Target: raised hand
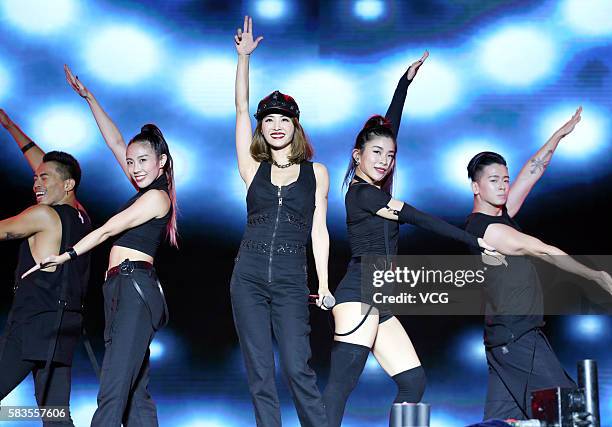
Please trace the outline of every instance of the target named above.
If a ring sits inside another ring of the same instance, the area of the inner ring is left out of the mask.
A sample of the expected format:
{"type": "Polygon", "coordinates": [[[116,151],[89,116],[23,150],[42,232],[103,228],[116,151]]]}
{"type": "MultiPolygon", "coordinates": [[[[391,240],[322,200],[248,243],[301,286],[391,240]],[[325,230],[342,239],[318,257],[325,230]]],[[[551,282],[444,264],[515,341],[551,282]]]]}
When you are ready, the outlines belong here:
{"type": "Polygon", "coordinates": [[[428,57],[430,53],[426,50],[420,59],[412,63],[409,67],[406,74],[408,80],[412,80],[416,75],[418,70],[424,62],[428,57]]]}
{"type": "Polygon", "coordinates": [[[243,29],[239,28],[234,36],[236,47],[237,53],[240,55],[250,55],[257,47],[260,41],[263,40],[263,36],[259,36],[254,41],[253,36],[253,27],[252,18],[246,15],[244,19],[243,29]]]}
{"type": "Polygon", "coordinates": [[[22,279],[39,270],[48,268],[63,264],[71,258],[67,253],[64,253],[60,255],[53,255],[46,258],[42,261],[24,273],[21,277],[22,279]]]}
{"type": "Polygon", "coordinates": [[[0,109],[0,123],[3,127],[8,129],[12,122],[11,120],[3,109],[0,109]]]}
{"type": "Polygon", "coordinates": [[[573,116],[561,127],[555,132],[555,135],[560,138],[564,137],[573,131],[576,125],[581,119],[582,106],[579,106],[573,116]]]}
{"type": "Polygon", "coordinates": [[[86,87],[81,83],[77,76],[73,75],[69,67],[65,63],[64,68],[67,81],[72,88],[77,93],[82,97],[87,99],[89,97],[90,93],[86,87]]]}

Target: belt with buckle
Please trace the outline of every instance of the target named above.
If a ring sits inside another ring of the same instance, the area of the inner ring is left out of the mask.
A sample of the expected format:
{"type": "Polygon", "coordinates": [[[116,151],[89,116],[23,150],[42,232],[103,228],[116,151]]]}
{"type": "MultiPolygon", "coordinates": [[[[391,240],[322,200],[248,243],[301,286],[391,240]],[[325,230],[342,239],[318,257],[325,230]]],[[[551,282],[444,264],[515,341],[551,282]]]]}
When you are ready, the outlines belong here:
{"type": "Polygon", "coordinates": [[[144,261],[132,261],[126,260],[120,264],[109,269],[106,273],[106,279],[109,279],[120,274],[125,275],[132,273],[135,269],[144,270],[151,270],[155,267],[151,263],[144,261]]]}

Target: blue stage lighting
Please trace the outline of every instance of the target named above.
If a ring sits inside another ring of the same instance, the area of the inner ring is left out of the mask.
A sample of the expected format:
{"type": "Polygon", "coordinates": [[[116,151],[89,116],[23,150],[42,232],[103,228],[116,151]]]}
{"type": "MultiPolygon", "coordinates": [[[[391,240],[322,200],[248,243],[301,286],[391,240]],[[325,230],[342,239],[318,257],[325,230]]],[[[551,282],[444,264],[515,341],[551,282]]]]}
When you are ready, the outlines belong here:
{"type": "Polygon", "coordinates": [[[499,148],[500,144],[486,139],[476,137],[472,139],[467,138],[451,144],[447,149],[444,155],[443,161],[439,163],[444,169],[442,172],[446,177],[447,182],[453,185],[467,195],[471,193],[470,183],[467,172],[467,166],[470,160],[478,153],[484,151],[491,151],[499,153],[509,162],[504,152],[499,148]]]}
{"type": "Polygon", "coordinates": [[[555,70],[557,60],[556,45],[551,36],[544,31],[534,26],[519,25],[505,27],[484,38],[476,54],[480,61],[480,67],[489,78],[503,85],[514,87],[525,87],[540,81],[549,76],[555,70]]]}
{"type": "Polygon", "coordinates": [[[590,36],[597,36],[612,35],[612,2],[609,0],[566,0],[561,7],[564,24],[565,23],[578,34],[590,36]]]}
{"type": "Polygon", "coordinates": [[[97,388],[97,384],[95,389],[90,389],[86,400],[82,395],[83,391],[81,391],[77,394],[82,398],[75,402],[75,398],[74,387],[71,397],[71,417],[75,426],[90,425],[93,415],[97,408],[96,402],[97,388]]]}
{"type": "Polygon", "coordinates": [[[90,39],[85,44],[85,59],[91,73],[110,83],[121,85],[131,85],[140,81],[151,75],[162,61],[161,52],[154,38],[137,28],[129,26],[111,26],[92,32],[90,39]]]}
{"type": "Polygon", "coordinates": [[[286,3],[281,0],[259,0],[256,4],[256,10],[258,15],[263,18],[270,19],[276,19],[281,17],[285,14],[286,10],[286,3]]]}
{"type": "Polygon", "coordinates": [[[12,24],[22,30],[29,33],[47,34],[60,29],[70,22],[77,13],[77,3],[73,0],[4,0],[1,2],[5,19],[12,24]]]}
{"type": "Polygon", "coordinates": [[[368,356],[364,369],[364,373],[368,375],[374,374],[378,374],[383,372],[383,370],[379,363],[372,353],[371,352],[368,356]]]}
{"type": "Polygon", "coordinates": [[[576,339],[583,341],[599,340],[605,335],[609,334],[609,323],[606,316],[598,315],[583,315],[581,316],[573,316],[568,318],[576,339]]]}
{"type": "Polygon", "coordinates": [[[234,77],[236,70],[236,61],[234,56],[218,56],[216,57],[206,57],[195,63],[186,67],[180,75],[179,85],[183,98],[188,106],[202,115],[213,118],[226,118],[235,114],[234,95],[234,77]]]}
{"type": "MultiPolygon", "coordinates": [[[[563,139],[556,150],[557,155],[572,160],[588,158],[608,144],[608,131],[610,126],[608,115],[595,105],[583,105],[583,111],[581,120],[576,126],[574,131],[563,139]]],[[[534,146],[540,146],[550,137],[552,133],[566,122],[571,117],[579,103],[577,101],[575,105],[566,104],[556,107],[544,115],[536,139],[534,146]]]]}
{"type": "Polygon", "coordinates": [[[151,360],[156,360],[162,358],[165,352],[165,347],[163,343],[158,339],[154,339],[149,346],[151,360]]]}
{"type": "MultiPolygon", "coordinates": [[[[413,118],[426,119],[432,119],[456,106],[461,98],[461,85],[458,70],[445,60],[438,58],[429,58],[420,71],[418,77],[414,80],[409,89],[406,102],[405,113],[413,118]]],[[[402,59],[396,62],[384,72],[383,79],[387,87],[384,98],[390,102],[400,76],[405,73],[410,63],[406,58],[413,58],[418,59],[423,52],[416,54],[401,54],[402,59]]]]}
{"type": "Polygon", "coordinates": [[[33,382],[31,376],[28,376],[23,382],[19,384],[16,388],[3,399],[2,400],[2,406],[14,406],[35,405],[34,391],[33,382]]]}
{"type": "Polygon", "coordinates": [[[380,0],[359,0],[354,3],[354,11],[355,15],[364,20],[375,20],[379,18],[383,15],[385,8],[384,2],[380,0]]]}
{"type": "Polygon", "coordinates": [[[53,149],[66,151],[76,156],[87,152],[93,144],[89,144],[98,134],[95,124],[86,110],[71,104],[61,104],[52,106],[35,115],[34,119],[29,127],[33,130],[34,139],[39,142],[44,149],[49,150],[53,149]]]}
{"type": "Polygon", "coordinates": [[[1,100],[7,95],[9,88],[9,74],[4,67],[0,63],[0,100],[1,100]]]}
{"type": "Polygon", "coordinates": [[[285,84],[286,92],[295,98],[300,107],[301,113],[301,122],[306,123],[306,129],[310,126],[317,126],[324,127],[337,124],[351,116],[355,108],[357,91],[351,83],[353,81],[352,77],[346,75],[346,71],[338,71],[328,68],[302,70],[285,84]]]}
{"type": "Polygon", "coordinates": [[[197,156],[194,152],[187,149],[185,144],[178,143],[174,138],[170,137],[167,139],[173,161],[173,166],[175,182],[177,188],[186,187],[192,177],[193,173],[192,159],[193,160],[197,158],[200,165],[202,164],[203,156],[197,156]]]}

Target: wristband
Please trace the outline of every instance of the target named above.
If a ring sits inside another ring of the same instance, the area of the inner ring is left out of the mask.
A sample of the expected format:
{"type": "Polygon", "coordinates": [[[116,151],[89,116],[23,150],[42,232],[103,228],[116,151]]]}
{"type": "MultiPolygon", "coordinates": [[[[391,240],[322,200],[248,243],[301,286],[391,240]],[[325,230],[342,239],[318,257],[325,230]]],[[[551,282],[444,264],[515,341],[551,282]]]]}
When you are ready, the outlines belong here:
{"type": "Polygon", "coordinates": [[[73,247],[69,247],[71,248],[67,248],[65,252],[68,254],[71,260],[75,260],[76,259],[78,255],[74,249],[73,247]]]}
{"type": "Polygon", "coordinates": [[[22,153],[24,153],[24,154],[30,149],[36,146],[37,145],[33,142],[31,142],[22,147],[21,148],[22,153]]]}

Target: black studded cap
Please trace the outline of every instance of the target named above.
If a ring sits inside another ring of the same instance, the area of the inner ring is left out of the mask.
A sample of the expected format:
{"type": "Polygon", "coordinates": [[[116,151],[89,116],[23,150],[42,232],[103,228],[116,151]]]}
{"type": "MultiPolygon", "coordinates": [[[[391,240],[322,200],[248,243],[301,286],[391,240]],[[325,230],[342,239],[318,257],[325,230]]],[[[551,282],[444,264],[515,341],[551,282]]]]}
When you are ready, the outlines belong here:
{"type": "Polygon", "coordinates": [[[291,96],[284,94],[277,90],[264,98],[259,102],[256,114],[254,115],[257,120],[260,120],[267,115],[276,113],[285,115],[289,117],[295,117],[299,119],[300,112],[297,103],[291,96]]]}

